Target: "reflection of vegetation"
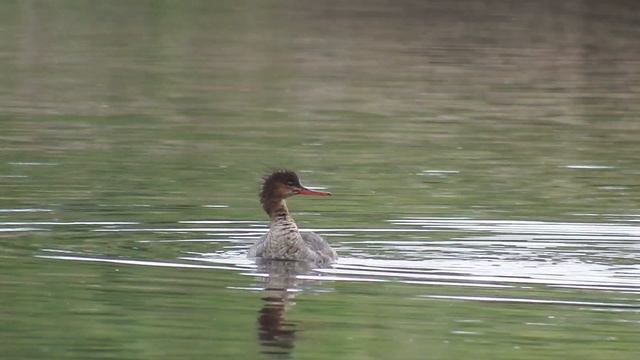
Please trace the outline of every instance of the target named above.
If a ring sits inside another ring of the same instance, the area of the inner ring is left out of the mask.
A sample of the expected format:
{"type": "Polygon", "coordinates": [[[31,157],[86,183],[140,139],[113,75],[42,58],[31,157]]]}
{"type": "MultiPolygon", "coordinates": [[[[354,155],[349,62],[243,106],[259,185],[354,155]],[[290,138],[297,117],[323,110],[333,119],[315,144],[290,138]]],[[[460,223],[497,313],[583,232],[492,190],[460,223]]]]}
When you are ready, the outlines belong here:
{"type": "MultiPolygon", "coordinates": [[[[322,17],[310,21],[304,8],[282,9],[273,4],[245,7],[232,3],[182,2],[126,5],[111,2],[102,5],[62,6],[54,13],[45,4],[24,3],[13,10],[20,15],[6,20],[11,31],[1,33],[3,46],[17,54],[19,61],[0,60],[6,77],[0,78],[4,151],[1,156],[0,172],[32,175],[30,179],[3,179],[19,202],[100,202],[104,200],[178,205],[211,200],[233,204],[226,216],[261,217],[253,198],[258,177],[266,168],[285,166],[316,171],[308,180],[332,187],[337,196],[334,202],[309,205],[325,215],[313,223],[333,224],[337,221],[378,222],[393,214],[469,215],[479,217],[558,217],[573,212],[624,212],[637,210],[639,193],[632,179],[639,166],[636,153],[638,97],[627,91],[636,68],[623,60],[636,52],[634,36],[583,48],[583,43],[593,43],[588,19],[552,12],[539,16],[571,24],[565,37],[555,37],[555,28],[536,27],[536,36],[550,35],[545,43],[527,43],[527,23],[515,19],[502,25],[513,29],[499,32],[499,24],[465,22],[473,30],[451,39],[450,22],[419,22],[385,12],[385,19],[397,27],[347,27],[355,19],[366,24],[376,18],[360,18],[353,8],[334,8],[337,23],[327,29],[322,17]],[[7,165],[6,161],[57,161],[61,166],[46,168],[21,168],[7,165]],[[615,167],[605,171],[576,171],[563,167],[572,164],[603,164],[615,167]],[[458,174],[436,177],[416,176],[424,169],[458,170],[458,174]],[[275,18],[293,10],[298,20],[282,23],[275,18]],[[34,194],[24,183],[37,189],[44,186],[56,191],[34,194]],[[395,51],[400,37],[407,51],[395,51]]],[[[420,6],[411,12],[427,18],[439,13],[420,6]]],[[[598,34],[613,30],[597,28],[598,34]]],[[[614,6],[605,11],[618,14],[614,6]]],[[[506,10],[496,6],[496,15],[506,10]]]]}
{"type": "MultiPolygon", "coordinates": [[[[154,224],[190,219],[263,219],[256,197],[258,179],[267,168],[284,166],[314,172],[304,176],[311,185],[326,185],[335,195],[331,202],[305,200],[305,212],[295,215],[303,227],[381,227],[386,220],[402,216],[470,216],[478,218],[576,220],[570,213],[637,213],[640,201],[638,144],[639,126],[637,13],[620,5],[591,1],[558,5],[421,2],[339,3],[202,1],[147,2],[7,1],[0,4],[0,208],[28,207],[52,209],[53,213],[0,213],[0,221],[51,220],[126,220],[154,224]],[[566,168],[575,164],[608,165],[610,169],[591,170],[566,168]],[[457,170],[433,176],[423,170],[457,170]],[[203,208],[204,204],[226,204],[229,208],[203,208]]],[[[137,243],[150,235],[99,233],[78,227],[18,235],[0,234],[2,305],[0,335],[3,352],[16,358],[185,357],[253,358],[259,351],[255,343],[255,310],[261,305],[254,295],[225,288],[248,281],[234,273],[132,268],[30,260],[33,253],[47,247],[168,260],[183,251],[211,250],[217,245],[192,243],[160,248],[137,243]]],[[[380,286],[341,283],[336,292],[302,298],[287,317],[304,320],[305,330],[297,340],[296,352],[355,359],[407,357],[512,358],[515,350],[528,352],[517,358],[633,358],[638,333],[611,313],[562,308],[415,300],[418,295],[445,290],[396,284],[380,286]],[[455,337],[450,332],[458,329],[481,332],[481,336],[455,337]],[[540,327],[523,324],[547,321],[553,325],[540,327]],[[482,325],[457,321],[476,318],[482,325]]],[[[434,240],[450,235],[435,233],[434,240]]]]}
{"type": "MultiPolygon", "coordinates": [[[[16,358],[50,358],[50,354],[64,354],[66,358],[101,358],[106,352],[114,358],[185,358],[254,358],[261,350],[255,338],[256,310],[265,304],[254,293],[227,288],[252,282],[249,278],[231,272],[185,269],[83,264],[72,262],[27,260],[13,263],[14,269],[2,268],[2,274],[22,269],[10,278],[0,275],[3,286],[3,319],[0,331],[4,352],[16,358]]],[[[352,359],[393,358],[400,351],[404,358],[421,358],[427,353],[443,358],[463,358],[472,352],[475,359],[512,359],[515,350],[525,358],[537,359],[542,354],[572,359],[613,356],[617,359],[634,359],[637,337],[633,322],[639,320],[637,314],[587,310],[581,307],[429,300],[420,295],[493,295],[497,290],[384,283],[330,282],[335,291],[316,294],[300,294],[287,314],[287,321],[298,325],[294,355],[348,357],[352,359]]],[[[532,288],[527,296],[541,298],[562,296],[556,291],[532,288]]],[[[523,289],[513,289],[513,294],[499,289],[501,296],[522,296],[523,289]]]]}

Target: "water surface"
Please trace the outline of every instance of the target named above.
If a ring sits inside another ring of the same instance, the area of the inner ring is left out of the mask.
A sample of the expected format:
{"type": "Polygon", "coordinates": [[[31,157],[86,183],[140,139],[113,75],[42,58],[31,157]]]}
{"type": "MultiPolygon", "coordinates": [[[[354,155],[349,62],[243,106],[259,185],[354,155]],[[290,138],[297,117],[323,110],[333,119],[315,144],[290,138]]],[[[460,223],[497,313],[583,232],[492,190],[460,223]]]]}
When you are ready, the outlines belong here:
{"type": "Polygon", "coordinates": [[[94,3],[25,1],[0,4],[0,146],[0,347],[8,358],[129,359],[151,358],[450,359],[637,359],[640,334],[640,125],[639,8],[632,2],[569,1],[522,4],[495,2],[310,2],[120,2],[94,3]],[[295,168],[306,184],[328,189],[335,196],[321,199],[292,199],[288,204],[301,228],[319,232],[337,249],[340,260],[330,268],[314,269],[293,263],[257,263],[245,257],[247,249],[269,226],[256,200],[260,176],[270,168],[295,168]]]}

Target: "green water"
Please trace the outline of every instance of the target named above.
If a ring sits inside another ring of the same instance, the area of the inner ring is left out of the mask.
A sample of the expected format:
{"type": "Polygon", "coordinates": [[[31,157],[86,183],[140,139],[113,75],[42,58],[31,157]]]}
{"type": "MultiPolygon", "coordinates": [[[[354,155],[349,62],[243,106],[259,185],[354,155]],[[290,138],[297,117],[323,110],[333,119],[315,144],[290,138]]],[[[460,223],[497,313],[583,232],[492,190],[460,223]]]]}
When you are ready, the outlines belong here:
{"type": "Polygon", "coordinates": [[[640,354],[640,120],[640,10],[634,2],[569,1],[528,4],[493,2],[356,1],[174,2],[5,1],[0,6],[0,356],[9,359],[243,359],[266,358],[319,359],[636,359],[640,354]],[[332,268],[315,270],[258,265],[244,256],[249,245],[265,231],[266,219],[257,201],[258,180],[269,168],[295,168],[305,184],[331,190],[332,198],[291,200],[288,204],[301,228],[313,229],[329,240],[341,258],[332,268]]]}

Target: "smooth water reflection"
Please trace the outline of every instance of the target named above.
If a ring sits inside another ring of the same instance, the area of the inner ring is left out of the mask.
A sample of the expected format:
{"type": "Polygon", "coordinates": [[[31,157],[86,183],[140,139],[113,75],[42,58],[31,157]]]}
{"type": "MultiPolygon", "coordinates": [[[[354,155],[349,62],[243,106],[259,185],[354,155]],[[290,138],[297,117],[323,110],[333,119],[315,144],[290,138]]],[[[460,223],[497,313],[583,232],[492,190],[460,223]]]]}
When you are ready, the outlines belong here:
{"type": "Polygon", "coordinates": [[[263,353],[290,353],[295,346],[297,323],[286,319],[287,312],[295,303],[295,294],[298,290],[299,275],[310,271],[311,269],[303,264],[295,262],[275,261],[260,261],[257,271],[267,275],[263,293],[261,298],[264,302],[264,306],[260,309],[257,321],[257,332],[260,343],[264,346],[263,353]]]}

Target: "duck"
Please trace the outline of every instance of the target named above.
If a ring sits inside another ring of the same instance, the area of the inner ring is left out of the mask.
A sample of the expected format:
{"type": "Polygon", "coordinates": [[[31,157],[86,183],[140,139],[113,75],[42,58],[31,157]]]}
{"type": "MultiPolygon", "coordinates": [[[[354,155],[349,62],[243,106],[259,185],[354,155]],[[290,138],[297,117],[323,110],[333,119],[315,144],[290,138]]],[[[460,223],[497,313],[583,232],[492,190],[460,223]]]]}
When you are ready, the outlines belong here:
{"type": "Polygon", "coordinates": [[[312,232],[300,232],[293,218],[290,214],[285,200],[295,195],[308,196],[331,196],[330,192],[312,190],[302,185],[299,176],[292,170],[276,170],[264,176],[260,189],[259,196],[262,207],[270,219],[269,230],[252,245],[248,251],[248,257],[272,260],[285,260],[298,261],[317,266],[326,266],[337,260],[337,253],[321,236],[312,232]]]}

